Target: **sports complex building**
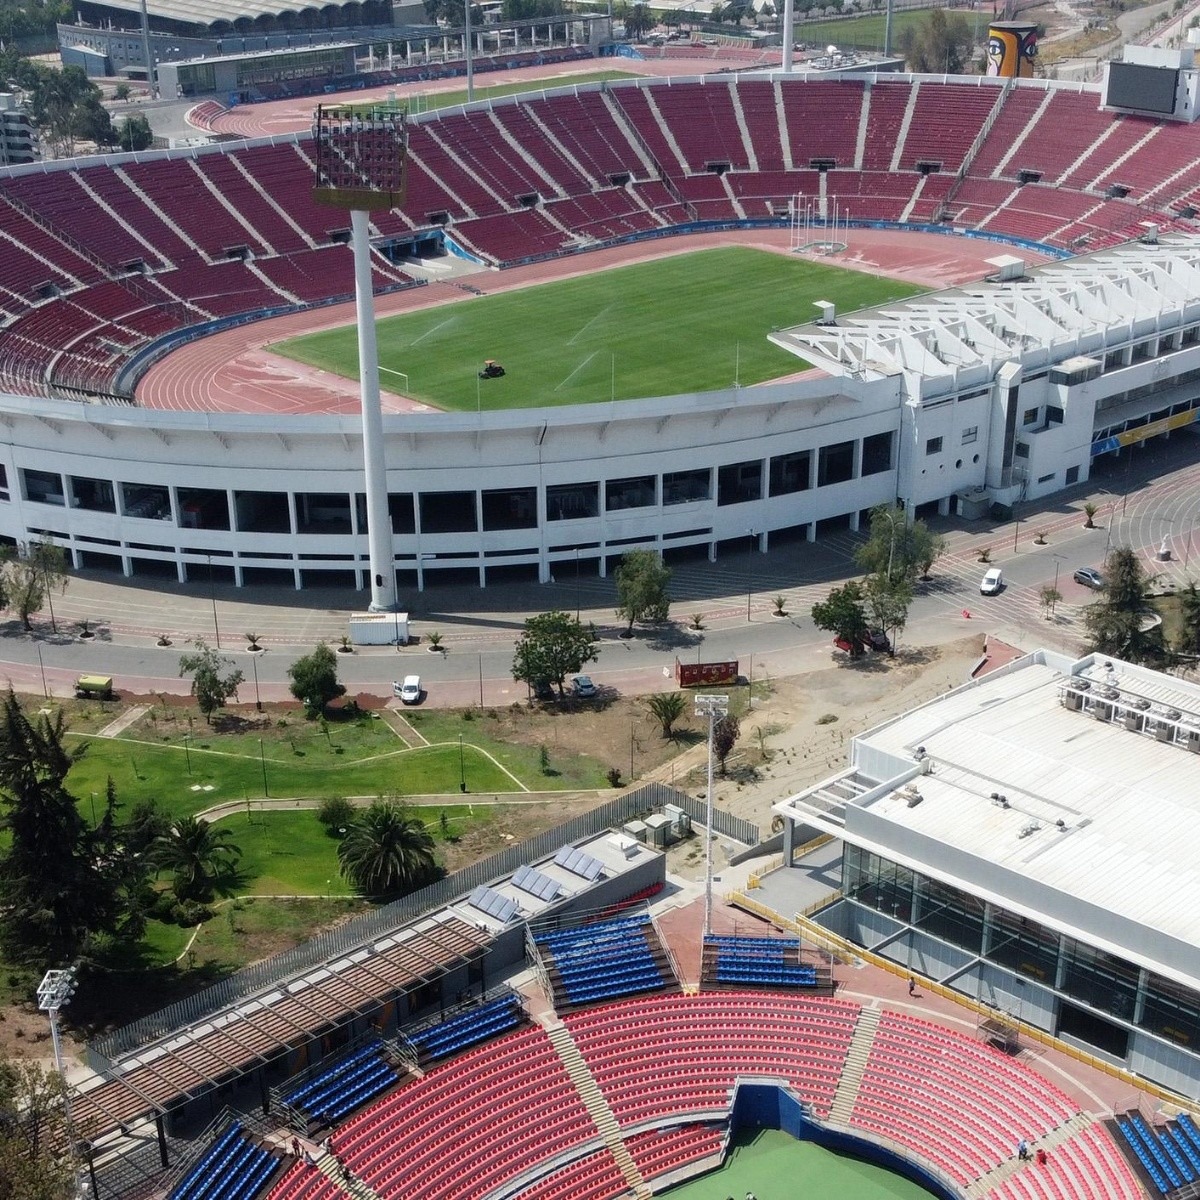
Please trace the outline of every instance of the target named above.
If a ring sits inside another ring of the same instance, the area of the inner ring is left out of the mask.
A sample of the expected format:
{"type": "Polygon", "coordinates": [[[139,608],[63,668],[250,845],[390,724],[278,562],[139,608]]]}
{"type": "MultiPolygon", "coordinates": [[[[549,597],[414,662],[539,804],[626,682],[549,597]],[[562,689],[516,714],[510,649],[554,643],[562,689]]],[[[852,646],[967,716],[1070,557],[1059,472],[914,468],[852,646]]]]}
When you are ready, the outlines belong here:
{"type": "MultiPolygon", "coordinates": [[[[384,416],[392,545],[398,584],[549,578],[562,561],[602,572],[634,545],[673,555],[705,555],[752,529],[762,549],[857,524],[871,506],[900,499],[910,511],[983,511],[1086,481],[1093,459],[1192,422],[1200,357],[1195,204],[1200,193],[1200,131],[1188,122],[1103,109],[1098,91],[1040,81],[857,75],[840,78],[767,75],[592,84],[429,114],[409,122],[407,204],[372,216],[375,283],[381,291],[422,287],[433,303],[464,295],[425,276],[411,255],[466,255],[489,267],[565,259],[598,247],[719,229],[791,226],[798,195],[815,220],[929,231],[996,241],[996,280],[863,313],[785,313],[772,339],[821,369],[757,386],[571,407],[472,413],[393,412],[384,416]]],[[[19,543],[44,535],[66,546],[76,567],[187,580],[195,571],[240,584],[364,586],[367,550],[358,416],[339,411],[297,413],[258,403],[231,412],[196,394],[159,408],[138,398],[143,373],[181,344],[235,324],[348,299],[354,285],[346,216],[312,203],[310,143],[298,135],[179,151],[38,164],[0,174],[0,245],[4,266],[0,336],[0,536],[19,543]]]]}

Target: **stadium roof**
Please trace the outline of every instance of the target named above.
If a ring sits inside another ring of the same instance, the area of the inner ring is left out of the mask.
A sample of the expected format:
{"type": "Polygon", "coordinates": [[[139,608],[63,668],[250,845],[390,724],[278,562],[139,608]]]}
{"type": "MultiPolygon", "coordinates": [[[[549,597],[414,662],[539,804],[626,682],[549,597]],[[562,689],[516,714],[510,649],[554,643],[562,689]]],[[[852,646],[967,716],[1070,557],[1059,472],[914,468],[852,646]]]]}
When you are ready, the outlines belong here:
{"type": "Polygon", "coordinates": [[[933,380],[955,377],[960,371],[982,367],[990,374],[1006,361],[1025,361],[1033,350],[1050,363],[1103,345],[1110,332],[1124,340],[1144,322],[1148,333],[1164,323],[1164,317],[1189,310],[1200,316],[1200,234],[1169,234],[1153,245],[1133,242],[1114,249],[1038,267],[1021,278],[958,287],[836,318],[835,325],[803,324],[770,334],[771,342],[834,374],[878,378],[907,372],[933,380]]]}
{"type": "Polygon", "coordinates": [[[1064,705],[1062,690],[1087,679],[1089,688],[1155,720],[1160,716],[1200,735],[1200,686],[1116,661],[1111,673],[1093,656],[1077,662],[1042,651],[927,704],[855,739],[851,768],[840,776],[775,806],[777,812],[844,836],[846,840],[1193,987],[1200,985],[1200,867],[1194,850],[1200,843],[1200,757],[1178,741],[1164,741],[1064,705]]]}
{"type": "MultiPolygon", "coordinates": [[[[298,0],[238,0],[234,6],[223,0],[148,0],[147,7],[150,16],[192,25],[211,25],[222,22],[227,24],[239,19],[256,19],[260,17],[320,10],[323,6],[316,3],[303,3],[298,0]]],[[[103,7],[141,15],[141,0],[103,0],[103,7]]]]}

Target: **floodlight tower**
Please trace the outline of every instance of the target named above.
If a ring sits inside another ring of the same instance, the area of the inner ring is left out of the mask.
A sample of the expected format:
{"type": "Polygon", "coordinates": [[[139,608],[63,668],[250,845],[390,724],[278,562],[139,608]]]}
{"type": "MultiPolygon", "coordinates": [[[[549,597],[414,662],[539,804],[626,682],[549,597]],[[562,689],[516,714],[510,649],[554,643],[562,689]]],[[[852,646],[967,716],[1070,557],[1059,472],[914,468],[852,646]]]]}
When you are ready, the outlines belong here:
{"type": "Polygon", "coordinates": [[[374,311],[368,213],[400,206],[405,200],[407,151],[406,113],[393,107],[360,109],[318,106],[313,123],[316,165],[315,201],[350,212],[355,283],[366,502],[371,583],[370,611],[395,611],[397,607],[393,551],[390,528],[374,311]]]}
{"type": "Polygon", "coordinates": [[[718,721],[729,713],[729,695],[713,694],[699,694],[694,697],[696,716],[707,718],[708,728],[707,787],[706,792],[706,831],[704,935],[712,934],[713,835],[713,768],[715,727],[718,721]]]}

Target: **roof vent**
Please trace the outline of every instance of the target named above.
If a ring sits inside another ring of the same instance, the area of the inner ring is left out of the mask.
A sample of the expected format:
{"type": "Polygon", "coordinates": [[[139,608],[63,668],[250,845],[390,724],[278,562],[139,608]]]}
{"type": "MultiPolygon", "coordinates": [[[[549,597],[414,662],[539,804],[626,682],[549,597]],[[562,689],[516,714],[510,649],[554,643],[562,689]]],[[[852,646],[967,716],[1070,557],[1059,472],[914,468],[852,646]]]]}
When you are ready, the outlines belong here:
{"type": "Polygon", "coordinates": [[[1064,818],[1060,818],[1056,820],[1056,827],[1061,831],[1067,831],[1067,824],[1064,818]]]}
{"type": "Polygon", "coordinates": [[[1018,837],[1023,839],[1038,831],[1040,827],[1036,821],[1031,821],[1022,827],[1018,833],[1018,837]]]}
{"type": "Polygon", "coordinates": [[[923,800],[923,796],[917,788],[910,783],[903,790],[903,794],[907,807],[911,809],[917,806],[923,800]]]}

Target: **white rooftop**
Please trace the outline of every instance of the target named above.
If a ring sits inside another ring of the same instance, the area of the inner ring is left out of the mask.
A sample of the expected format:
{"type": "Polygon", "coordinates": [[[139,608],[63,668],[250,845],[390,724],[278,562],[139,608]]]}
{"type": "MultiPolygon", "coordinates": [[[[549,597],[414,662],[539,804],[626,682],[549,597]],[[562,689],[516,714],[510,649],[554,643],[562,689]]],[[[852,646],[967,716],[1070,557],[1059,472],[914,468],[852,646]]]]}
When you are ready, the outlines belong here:
{"type": "Polygon", "coordinates": [[[1100,660],[1072,661],[1041,652],[923,706],[855,739],[851,771],[775,806],[777,811],[823,828],[927,874],[1183,982],[1200,986],[1200,754],[1188,750],[1190,730],[1200,731],[1200,686],[1115,661],[1111,675],[1100,660]],[[1087,701],[1141,714],[1141,732],[1063,704],[1063,690],[1070,681],[1088,680],[1087,701]],[[1159,723],[1169,731],[1169,740],[1157,740],[1159,723]]]}
{"type": "Polygon", "coordinates": [[[1120,247],[1034,268],[1019,280],[986,282],[941,291],[838,317],[836,325],[803,324],[771,333],[770,341],[833,374],[876,378],[909,372],[935,380],[975,367],[986,368],[989,374],[1007,361],[1023,361],[1031,349],[1053,363],[1105,338],[1109,329],[1125,330],[1145,322],[1157,327],[1166,314],[1197,308],[1200,300],[1200,233],[1164,233],[1156,246],[1133,242],[1120,247]]]}

